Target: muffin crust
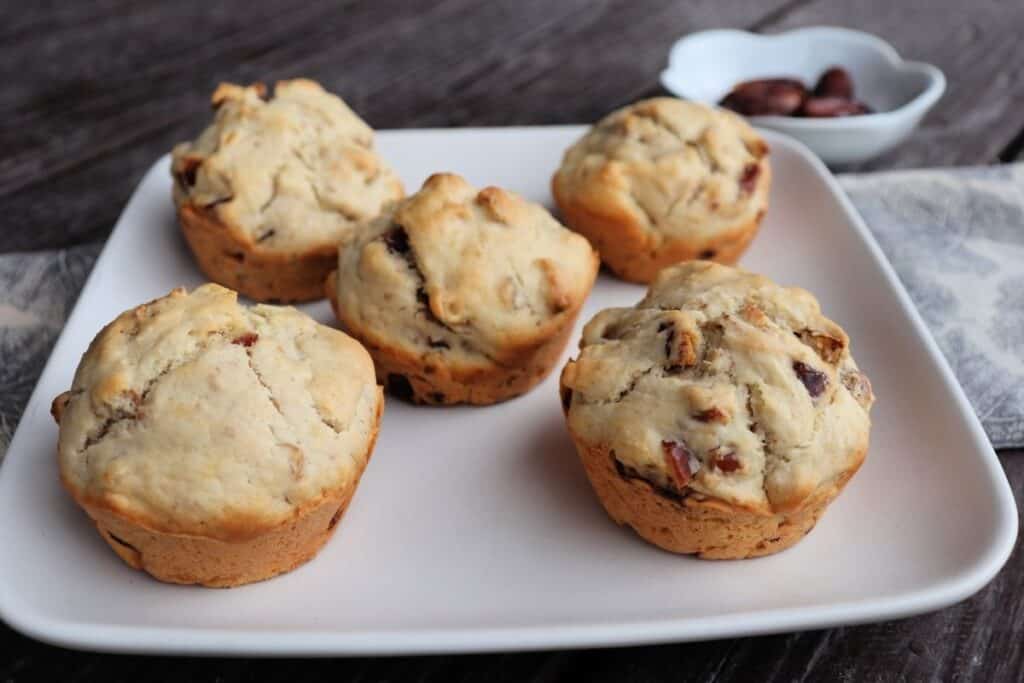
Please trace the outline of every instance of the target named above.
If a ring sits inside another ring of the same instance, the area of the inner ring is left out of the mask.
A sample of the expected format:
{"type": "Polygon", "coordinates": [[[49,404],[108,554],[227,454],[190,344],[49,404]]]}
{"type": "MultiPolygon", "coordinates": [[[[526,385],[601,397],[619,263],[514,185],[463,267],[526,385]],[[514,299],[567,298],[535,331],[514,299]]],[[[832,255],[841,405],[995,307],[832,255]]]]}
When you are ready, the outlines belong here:
{"type": "Polygon", "coordinates": [[[525,392],[548,373],[563,349],[576,316],[596,277],[598,259],[587,241],[561,226],[541,207],[494,186],[478,191],[455,174],[437,174],[428,179],[420,191],[374,221],[351,247],[340,252],[338,274],[327,287],[337,314],[346,329],[367,346],[374,358],[380,380],[411,400],[427,403],[492,403],[525,392]]]}
{"type": "Polygon", "coordinates": [[[767,207],[771,173],[766,142],[744,121],[733,113],[665,96],[638,102],[606,116],[566,152],[561,166],[552,179],[552,193],[568,225],[588,237],[601,254],[602,259],[619,277],[636,282],[650,282],[661,268],[685,260],[701,259],[730,264],[736,261],[754,237],[767,207]]]}
{"type": "Polygon", "coordinates": [[[804,290],[781,287],[758,275],[706,262],[691,262],[663,270],[636,308],[603,310],[585,326],[579,357],[564,368],[561,381],[567,423],[592,482],[613,519],[632,526],[644,537],[668,549],[710,557],[743,557],[782,549],[802,537],[861,464],[868,448],[872,387],[849,353],[849,338],[839,326],[822,315],[814,297],[804,290]]]}
{"type": "Polygon", "coordinates": [[[101,534],[125,560],[165,581],[225,586],[266,578],[308,560],[328,538],[357,485],[376,438],[382,401],[369,356],[354,340],[291,309],[263,306],[248,309],[237,305],[235,292],[207,284],[189,294],[180,289],[121,315],[97,335],[79,366],[71,390],[55,400],[53,413],[60,426],[58,449],[61,480],[70,494],[94,519],[101,534]]]}
{"type": "Polygon", "coordinates": [[[351,240],[359,224],[376,216],[387,203],[403,196],[401,182],[373,149],[373,131],[340,100],[310,80],[280,81],[269,99],[262,83],[247,87],[223,83],[214,94],[215,120],[196,140],[175,146],[172,156],[173,194],[184,234],[201,268],[210,278],[258,300],[298,301],[322,297],[322,282],[333,266],[337,248],[351,240]]]}

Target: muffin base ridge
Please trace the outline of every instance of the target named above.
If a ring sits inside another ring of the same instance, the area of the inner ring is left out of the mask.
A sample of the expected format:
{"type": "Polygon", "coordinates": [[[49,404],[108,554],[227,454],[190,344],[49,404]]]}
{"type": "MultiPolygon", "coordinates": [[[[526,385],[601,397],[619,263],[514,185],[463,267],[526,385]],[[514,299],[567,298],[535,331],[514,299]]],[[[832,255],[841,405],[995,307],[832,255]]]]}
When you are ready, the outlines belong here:
{"type": "Polygon", "coordinates": [[[318,247],[302,253],[281,253],[253,249],[253,245],[238,238],[236,234],[207,211],[186,203],[177,210],[182,231],[198,265],[204,274],[214,282],[230,288],[256,301],[286,303],[309,301],[323,298],[323,279],[337,266],[337,247],[318,247]]]}
{"type": "Polygon", "coordinates": [[[856,471],[855,466],[829,485],[823,486],[798,508],[792,511],[767,515],[751,512],[719,500],[692,495],[680,496],[657,488],[642,478],[629,475],[616,466],[614,454],[605,447],[586,444],[573,433],[573,439],[590,483],[606,512],[619,526],[628,526],[645,541],[673,553],[695,555],[701,559],[745,559],[773,554],[791,547],[807,535],[856,471]]]}
{"type": "MultiPolygon", "coordinates": [[[[298,510],[292,518],[250,537],[228,540],[202,536],[169,533],[151,529],[97,502],[83,499],[64,482],[65,486],[78,505],[85,510],[94,523],[99,534],[125,563],[164,582],[179,584],[196,584],[213,588],[228,588],[265,580],[290,571],[311,560],[334,534],[357,489],[362,472],[348,486],[331,492],[311,506],[298,510]]],[[[371,457],[377,437],[384,402],[380,388],[373,432],[367,446],[366,461],[371,457]]],[[[53,411],[59,422],[60,407],[55,404],[53,411]]]]}
{"type": "Polygon", "coordinates": [[[336,287],[336,272],[331,272],[324,284],[324,288],[337,318],[346,332],[363,344],[373,359],[378,381],[396,398],[426,405],[450,405],[459,404],[490,405],[514,398],[527,392],[549,375],[566,348],[579,311],[566,318],[564,325],[558,332],[543,343],[526,351],[516,363],[506,366],[494,364],[484,367],[469,367],[450,364],[439,354],[415,355],[394,347],[377,343],[351,320],[344,317],[337,302],[336,287]]]}

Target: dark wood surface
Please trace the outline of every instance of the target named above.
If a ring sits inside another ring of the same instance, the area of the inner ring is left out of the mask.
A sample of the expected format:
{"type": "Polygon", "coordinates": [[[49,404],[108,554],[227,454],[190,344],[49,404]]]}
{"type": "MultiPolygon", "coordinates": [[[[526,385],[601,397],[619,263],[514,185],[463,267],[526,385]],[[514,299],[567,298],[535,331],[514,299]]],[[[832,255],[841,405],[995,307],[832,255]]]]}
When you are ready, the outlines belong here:
{"type": "MultiPolygon", "coordinates": [[[[696,29],[729,26],[772,32],[813,24],[843,25],[879,33],[908,58],[937,63],[950,79],[948,93],[907,144],[857,170],[1005,162],[1018,158],[1024,147],[1024,4],[1016,1],[892,0],[833,2],[822,0],[587,2],[580,0],[523,0],[516,2],[299,2],[289,6],[260,0],[145,3],[127,0],[35,4],[3,0],[0,27],[0,252],[51,248],[104,239],[143,171],[175,142],[193,135],[209,116],[208,95],[217,82],[310,76],[340,94],[376,128],[586,122],[634,99],[659,92],[656,78],[672,40],[696,29]]],[[[535,680],[844,680],[1021,680],[1024,663],[1024,559],[1018,546],[1005,569],[991,584],[969,600],[937,613],[899,621],[782,635],[687,644],[600,650],[381,659],[285,660],[150,658],[73,652],[31,641],[0,625],[0,681],[85,680],[211,681],[292,680],[319,676],[366,681],[535,680]]],[[[999,454],[1019,501],[1024,487],[1024,451],[999,454]]]]}

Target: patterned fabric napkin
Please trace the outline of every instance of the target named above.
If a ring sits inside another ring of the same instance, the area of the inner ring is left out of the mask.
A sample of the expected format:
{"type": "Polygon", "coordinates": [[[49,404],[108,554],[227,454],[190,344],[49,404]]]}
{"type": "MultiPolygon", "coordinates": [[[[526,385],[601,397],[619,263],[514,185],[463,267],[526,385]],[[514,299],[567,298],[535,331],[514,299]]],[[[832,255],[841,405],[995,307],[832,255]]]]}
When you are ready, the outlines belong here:
{"type": "MultiPolygon", "coordinates": [[[[977,168],[909,171],[843,176],[841,182],[895,268],[963,386],[995,447],[1024,447],[1024,164],[977,168]]],[[[64,250],[0,255],[0,419],[0,458],[4,452],[33,386],[99,252],[99,245],[85,245],[64,250]]]]}
{"type": "Polygon", "coordinates": [[[945,355],[996,448],[1024,447],[1024,163],[1001,166],[958,169],[901,171],[841,177],[841,183],[877,239],[945,355]]]}

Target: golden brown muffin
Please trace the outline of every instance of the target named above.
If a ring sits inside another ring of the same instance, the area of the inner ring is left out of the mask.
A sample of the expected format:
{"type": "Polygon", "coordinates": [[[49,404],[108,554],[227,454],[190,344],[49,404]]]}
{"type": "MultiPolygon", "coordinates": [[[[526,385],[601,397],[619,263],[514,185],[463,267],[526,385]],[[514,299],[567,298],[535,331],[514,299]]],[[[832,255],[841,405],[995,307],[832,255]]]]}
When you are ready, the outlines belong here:
{"type": "Polygon", "coordinates": [[[373,356],[379,378],[393,394],[419,403],[440,404],[464,403],[491,404],[526,392],[549,373],[563,351],[577,315],[594,282],[599,258],[585,239],[561,226],[544,208],[494,186],[478,191],[457,175],[437,174],[428,179],[419,192],[396,205],[363,231],[357,240],[339,254],[338,274],[326,287],[337,315],[347,331],[361,341],[373,356]]]}
{"type": "Polygon", "coordinates": [[[780,287],[762,276],[707,262],[691,262],[662,270],[644,299],[633,308],[603,310],[585,326],[579,357],[562,370],[561,388],[567,423],[588,476],[600,500],[614,521],[632,527],[642,538],[667,550],[713,559],[754,557],[780,551],[802,539],[860,466],[868,449],[872,395],[870,383],[854,362],[844,330],[821,314],[816,298],[802,289],[780,287]]]}
{"type": "Polygon", "coordinates": [[[303,301],[323,297],[323,280],[335,266],[338,246],[351,240],[359,224],[377,215],[385,204],[403,196],[401,182],[373,150],[373,131],[340,100],[310,80],[280,81],[269,99],[262,84],[246,87],[222,84],[212,96],[216,113],[214,121],[195,141],[178,144],[173,151],[174,196],[182,229],[200,268],[209,278],[259,301],[303,301]]]}
{"type": "Polygon", "coordinates": [[[383,402],[369,356],[356,341],[290,308],[238,306],[235,293],[211,283],[188,294],[180,289],[121,315],[98,334],[81,361],[71,389],[54,400],[53,413],[60,426],[58,448],[61,481],[73,498],[92,518],[100,534],[125,562],[163,581],[224,587],[262,580],[290,570],[312,558],[333,533],[354,492],[374,446],[383,402]]]}
{"type": "Polygon", "coordinates": [[[650,282],[661,268],[686,260],[700,259],[732,264],[739,258],[754,237],[767,208],[771,174],[766,143],[744,120],[730,112],[672,98],[664,97],[645,100],[615,111],[597,124],[566,152],[561,166],[552,179],[553,196],[568,226],[586,236],[595,245],[606,265],[621,278],[640,283],[650,282]]]}

